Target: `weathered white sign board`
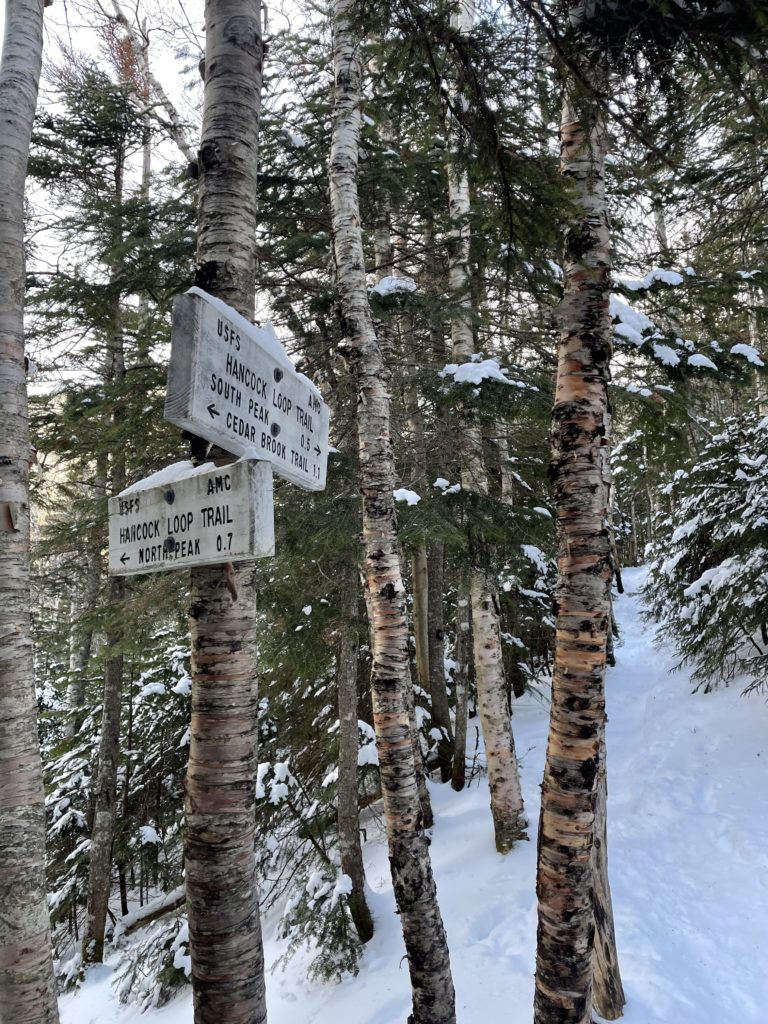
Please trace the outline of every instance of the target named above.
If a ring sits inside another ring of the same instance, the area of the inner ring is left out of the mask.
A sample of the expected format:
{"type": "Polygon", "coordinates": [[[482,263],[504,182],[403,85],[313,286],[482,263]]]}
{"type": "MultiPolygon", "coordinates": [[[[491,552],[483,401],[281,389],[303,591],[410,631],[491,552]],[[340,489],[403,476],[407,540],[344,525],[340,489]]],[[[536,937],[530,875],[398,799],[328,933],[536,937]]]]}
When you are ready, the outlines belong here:
{"type": "Polygon", "coordinates": [[[225,303],[196,288],[177,297],[174,301],[170,360],[164,418],[236,455],[268,460],[278,474],[309,490],[325,489],[328,451],[329,410],[307,378],[297,373],[272,331],[254,326],[225,303]]]}
{"type": "Polygon", "coordinates": [[[175,479],[172,467],[150,477],[109,500],[109,574],[129,575],[235,561],[274,555],[272,468],[269,463],[243,460],[227,466],[188,471],[188,475],[175,479]]]}

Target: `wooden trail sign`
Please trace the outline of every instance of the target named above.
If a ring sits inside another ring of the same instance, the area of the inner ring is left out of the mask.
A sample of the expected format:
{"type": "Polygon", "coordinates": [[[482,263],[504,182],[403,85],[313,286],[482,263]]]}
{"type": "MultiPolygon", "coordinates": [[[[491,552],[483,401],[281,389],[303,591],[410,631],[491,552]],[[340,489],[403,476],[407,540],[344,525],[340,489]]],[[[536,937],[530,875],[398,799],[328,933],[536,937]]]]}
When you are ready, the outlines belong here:
{"type": "Polygon", "coordinates": [[[194,470],[189,464],[180,464],[161,471],[109,500],[109,574],[129,575],[250,559],[274,555],[272,468],[269,463],[243,460],[226,466],[194,470]]]}
{"type": "Polygon", "coordinates": [[[235,455],[268,460],[278,474],[306,489],[321,490],[325,488],[328,451],[329,410],[307,378],[296,372],[273,332],[253,325],[225,303],[195,288],[175,298],[165,413],[165,419],[235,455]]]}

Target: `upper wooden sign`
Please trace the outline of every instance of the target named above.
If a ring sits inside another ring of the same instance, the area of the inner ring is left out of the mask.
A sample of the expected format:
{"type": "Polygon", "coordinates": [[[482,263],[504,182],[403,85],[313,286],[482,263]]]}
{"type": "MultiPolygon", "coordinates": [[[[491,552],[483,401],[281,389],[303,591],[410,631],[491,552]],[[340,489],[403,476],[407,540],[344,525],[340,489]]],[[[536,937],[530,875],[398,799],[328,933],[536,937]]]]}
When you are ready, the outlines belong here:
{"type": "Polygon", "coordinates": [[[109,575],[128,575],[235,561],[274,555],[272,468],[266,461],[242,460],[226,466],[215,467],[210,464],[196,469],[189,463],[177,463],[141,481],[109,500],[109,575]]]}
{"type": "Polygon", "coordinates": [[[329,410],[310,381],[296,370],[272,331],[254,326],[228,305],[195,287],[175,299],[173,310],[172,343],[164,418],[234,454],[269,461],[277,474],[309,490],[323,490],[326,482],[328,447],[329,410]]]}

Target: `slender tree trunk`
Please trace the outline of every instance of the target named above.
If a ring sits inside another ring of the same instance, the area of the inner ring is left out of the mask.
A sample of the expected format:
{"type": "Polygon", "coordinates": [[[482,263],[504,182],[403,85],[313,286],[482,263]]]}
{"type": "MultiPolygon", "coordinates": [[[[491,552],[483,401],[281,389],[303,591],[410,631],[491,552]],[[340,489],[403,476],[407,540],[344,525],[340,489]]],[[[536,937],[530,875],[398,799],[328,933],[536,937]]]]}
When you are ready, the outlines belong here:
{"type": "Polygon", "coordinates": [[[534,1024],[590,1024],[593,997],[594,885],[593,843],[604,710],[604,677],[610,614],[610,588],[613,571],[609,530],[609,412],[607,394],[611,353],[610,286],[610,242],[604,183],[605,129],[601,113],[593,107],[588,128],[581,123],[585,98],[576,96],[568,81],[561,128],[561,170],[573,183],[576,213],[567,230],[564,293],[558,312],[560,331],[557,378],[552,431],[552,464],[558,539],[558,576],[556,592],[556,641],[550,726],[542,793],[537,884],[539,910],[534,1024]]]}
{"type": "Polygon", "coordinates": [[[594,1006],[600,1016],[611,1021],[620,1018],[626,1001],[623,989],[618,962],[613,912],[608,875],[607,854],[607,784],[605,726],[603,721],[599,740],[600,763],[598,773],[595,813],[595,834],[592,852],[594,885],[595,941],[593,955],[593,998],[594,1006]]]}
{"type": "Polygon", "coordinates": [[[24,266],[23,246],[25,177],[42,59],[43,33],[43,0],[19,0],[6,6],[5,32],[0,69],[0,276],[0,589],[0,917],[0,1014],[12,1024],[57,1024],[58,1014],[52,967],[48,909],[46,900],[43,783],[38,741],[30,615],[29,547],[30,543],[29,469],[32,458],[29,435],[23,328],[24,266]]]}
{"type": "MultiPolygon", "coordinates": [[[[395,276],[394,261],[394,247],[392,239],[392,210],[391,197],[386,189],[376,195],[377,208],[375,216],[374,235],[374,274],[377,282],[389,276],[395,276]]],[[[397,355],[397,349],[395,333],[388,322],[377,320],[375,326],[378,341],[387,368],[393,366],[397,355]]]]}
{"type": "Polygon", "coordinates": [[[655,518],[656,512],[654,495],[650,485],[648,470],[649,465],[647,448],[645,442],[643,444],[643,455],[644,469],[643,476],[644,486],[648,510],[648,518],[647,522],[648,538],[652,544],[655,539],[655,518]]]}
{"type": "MultiPolygon", "coordinates": [[[[117,809],[117,775],[124,658],[120,649],[123,638],[121,607],[125,592],[125,580],[121,577],[112,577],[108,586],[110,620],[106,632],[107,659],[105,665],[99,749],[93,798],[94,811],[89,859],[87,911],[82,943],[83,964],[103,962],[104,938],[111,886],[112,853],[117,809]]],[[[122,319],[120,286],[113,272],[111,285],[112,293],[111,328],[106,350],[105,380],[108,390],[114,390],[112,422],[116,427],[123,417],[123,406],[115,397],[119,398],[125,379],[124,341],[122,319]]],[[[113,494],[120,492],[126,485],[125,457],[119,446],[112,454],[110,489],[113,494]]],[[[117,159],[115,176],[117,205],[121,205],[123,193],[124,154],[120,153],[117,159]]],[[[112,241],[113,252],[117,252],[122,241],[122,220],[117,216],[112,241]]]]}
{"type": "Polygon", "coordinates": [[[470,603],[467,586],[463,585],[459,590],[456,614],[457,637],[456,642],[456,665],[454,676],[455,714],[454,753],[451,783],[454,790],[461,791],[466,783],[466,748],[468,715],[469,669],[472,652],[471,619],[470,603]]]}
{"type": "Polygon", "coordinates": [[[364,570],[371,622],[372,671],[371,680],[373,710],[394,892],[403,930],[413,993],[411,1024],[454,1024],[455,1004],[448,949],[421,819],[406,699],[409,671],[407,622],[393,496],[395,477],[390,424],[390,403],[383,357],[374,332],[367,296],[357,186],[362,90],[359,43],[350,26],[357,12],[351,0],[336,0],[333,10],[333,51],[335,94],[330,170],[334,254],[347,354],[358,393],[357,414],[363,518],[364,570]]]}
{"type": "Polygon", "coordinates": [[[358,792],[358,752],[359,746],[358,723],[357,676],[359,645],[358,594],[357,578],[349,580],[346,610],[340,629],[337,669],[337,688],[339,723],[339,768],[337,808],[341,870],[351,879],[352,885],[349,901],[351,914],[361,941],[368,942],[373,935],[374,925],[365,895],[365,877],[360,839],[358,792]]]}
{"type": "MultiPolygon", "coordinates": [[[[102,718],[94,794],[94,813],[89,861],[87,911],[82,943],[83,964],[103,962],[104,938],[111,885],[112,850],[117,806],[116,786],[122,689],[123,655],[114,651],[105,664],[102,718]]],[[[111,613],[117,616],[124,593],[124,580],[118,577],[110,580],[109,597],[111,613]]],[[[120,635],[111,627],[107,644],[111,646],[120,643],[120,635]]]]}
{"type": "Polygon", "coordinates": [[[506,505],[514,505],[515,483],[509,449],[509,441],[504,423],[500,421],[497,425],[499,458],[500,462],[501,492],[502,500],[506,505]]]}
{"type": "Polygon", "coordinates": [[[413,751],[417,790],[422,819],[422,825],[424,829],[431,829],[434,823],[434,819],[429,792],[426,783],[426,767],[421,742],[421,736],[418,724],[413,683],[409,664],[409,670],[403,694],[407,711],[411,741],[413,751]]]}
{"type": "Polygon", "coordinates": [[[64,733],[66,737],[71,738],[79,731],[82,715],[78,714],[84,707],[86,695],[86,678],[92,650],[93,630],[89,620],[95,611],[99,598],[101,579],[100,555],[98,549],[87,553],[87,570],[85,592],[81,604],[73,603],[70,625],[70,655],[69,676],[67,688],[67,706],[69,714],[65,726],[64,733]],[[82,627],[77,620],[83,622],[82,627]]]}
{"type": "Polygon", "coordinates": [[[488,585],[484,574],[478,569],[472,570],[470,587],[478,709],[484,740],[497,852],[507,853],[519,839],[525,838],[525,821],[522,795],[511,727],[511,720],[502,660],[498,608],[495,595],[488,585]]]}
{"type": "Polygon", "coordinates": [[[429,682],[433,726],[441,730],[444,736],[438,743],[438,757],[442,781],[447,783],[451,779],[454,749],[453,736],[445,677],[444,626],[443,615],[444,562],[445,546],[441,539],[430,540],[427,553],[428,571],[428,606],[429,682]]]}
{"type": "MultiPolygon", "coordinates": [[[[123,916],[128,913],[128,901],[126,869],[129,865],[127,850],[124,848],[116,859],[121,907],[121,912],[123,916]]],[[[131,761],[128,757],[125,763],[122,783],[121,816],[124,822],[128,821],[130,806],[129,797],[132,779],[131,772],[131,761]]],[[[128,712],[126,746],[127,751],[133,750],[133,698],[132,679],[129,688],[127,707],[128,712]]],[[[160,775],[157,784],[161,784],[160,775]]]]}
{"type": "MultiPolygon", "coordinates": [[[[421,743],[420,732],[417,721],[411,661],[409,656],[408,669],[402,696],[407,716],[410,739],[412,748],[418,800],[421,811],[421,824],[424,829],[430,829],[433,825],[434,821],[429,792],[426,782],[424,758],[421,743]]],[[[364,593],[369,625],[370,629],[373,629],[374,614],[369,587],[365,586],[364,593]]]]}
{"type": "Polygon", "coordinates": [[[428,593],[428,569],[426,543],[421,542],[414,551],[412,557],[413,599],[413,627],[415,639],[416,661],[418,684],[425,692],[429,691],[429,676],[428,593]]]}
{"type": "MultiPolygon", "coordinates": [[[[484,566],[487,561],[486,546],[482,537],[475,536],[471,545],[472,564],[469,592],[471,607],[478,705],[488,768],[491,807],[497,851],[506,854],[525,834],[525,818],[504,675],[498,615],[498,601],[492,579],[484,566]]],[[[451,331],[454,362],[468,361],[475,353],[472,300],[469,274],[470,230],[468,219],[471,209],[468,174],[459,164],[459,128],[451,116],[449,126],[454,156],[448,168],[449,204],[452,223],[453,248],[449,265],[449,283],[455,309],[451,331]]],[[[482,495],[488,494],[488,479],[484,459],[481,427],[470,409],[460,413],[462,487],[482,495]]],[[[474,22],[474,3],[461,3],[455,22],[459,32],[470,33],[474,22]]]]}
{"type": "MultiPolygon", "coordinates": [[[[255,861],[255,780],[258,732],[257,645],[253,562],[244,562],[233,568],[235,587],[227,587],[222,565],[192,571],[190,616],[192,652],[191,735],[185,799],[186,841],[185,864],[195,1024],[262,1024],[266,1019],[264,968],[255,861]]],[[[196,283],[252,320],[254,310],[257,164],[262,65],[261,10],[259,0],[207,0],[204,111],[199,163],[199,196],[196,283]]],[[[200,457],[206,449],[203,442],[192,449],[200,457]]]]}

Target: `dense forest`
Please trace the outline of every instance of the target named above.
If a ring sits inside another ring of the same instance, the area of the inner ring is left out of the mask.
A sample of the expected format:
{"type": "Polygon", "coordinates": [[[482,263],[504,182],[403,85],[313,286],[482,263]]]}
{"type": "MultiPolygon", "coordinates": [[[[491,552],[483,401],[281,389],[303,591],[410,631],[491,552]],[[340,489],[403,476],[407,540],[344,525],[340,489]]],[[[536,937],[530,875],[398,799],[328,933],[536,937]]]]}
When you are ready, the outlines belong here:
{"type": "Polygon", "coordinates": [[[751,918],[764,900],[765,687],[768,682],[768,248],[768,3],[719,0],[405,0],[264,6],[257,0],[6,0],[0,96],[0,1022],[18,1024],[157,1018],[157,1024],[259,1024],[295,1020],[340,1024],[478,1024],[492,1018],[539,1024],[589,1024],[595,1019],[692,1024],[764,1020],[766,928],[751,918]]]}

